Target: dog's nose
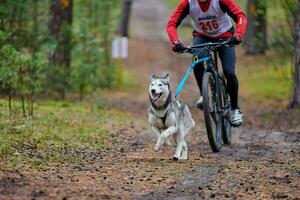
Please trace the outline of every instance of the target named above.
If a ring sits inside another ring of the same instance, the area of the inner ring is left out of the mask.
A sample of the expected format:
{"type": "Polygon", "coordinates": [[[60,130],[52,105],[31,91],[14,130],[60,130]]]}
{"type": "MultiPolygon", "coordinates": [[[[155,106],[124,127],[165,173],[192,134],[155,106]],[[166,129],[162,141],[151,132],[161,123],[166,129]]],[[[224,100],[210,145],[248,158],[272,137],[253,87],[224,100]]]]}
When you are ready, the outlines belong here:
{"type": "Polygon", "coordinates": [[[153,89],[151,91],[152,94],[155,94],[155,91],[157,90],[153,89]]]}

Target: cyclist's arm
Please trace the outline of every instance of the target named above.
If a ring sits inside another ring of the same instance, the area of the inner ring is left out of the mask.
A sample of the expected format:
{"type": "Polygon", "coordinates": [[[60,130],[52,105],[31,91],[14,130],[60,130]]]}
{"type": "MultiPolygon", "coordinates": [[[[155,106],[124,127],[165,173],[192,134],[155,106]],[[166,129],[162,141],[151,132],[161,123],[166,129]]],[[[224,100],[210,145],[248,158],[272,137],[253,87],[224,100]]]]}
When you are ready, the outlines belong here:
{"type": "Polygon", "coordinates": [[[231,0],[219,0],[220,6],[223,12],[227,13],[236,23],[236,29],[235,34],[238,39],[241,40],[245,33],[247,24],[247,20],[246,16],[242,10],[231,0]]]}
{"type": "Polygon", "coordinates": [[[181,0],[177,7],[173,12],[167,24],[167,32],[169,36],[169,38],[172,44],[174,41],[178,41],[179,39],[177,31],[177,27],[181,24],[182,20],[189,14],[189,0],[181,0]]]}

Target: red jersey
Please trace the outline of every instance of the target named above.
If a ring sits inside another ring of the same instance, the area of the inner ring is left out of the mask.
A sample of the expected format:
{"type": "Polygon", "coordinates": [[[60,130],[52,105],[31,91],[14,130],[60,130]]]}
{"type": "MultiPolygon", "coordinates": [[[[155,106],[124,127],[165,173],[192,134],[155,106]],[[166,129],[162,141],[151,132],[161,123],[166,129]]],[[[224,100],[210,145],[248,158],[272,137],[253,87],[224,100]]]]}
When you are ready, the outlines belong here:
{"type": "Polygon", "coordinates": [[[242,38],[246,30],[247,20],[245,15],[241,9],[231,0],[208,0],[205,2],[201,2],[198,0],[181,0],[179,4],[171,16],[167,25],[167,32],[169,36],[171,42],[179,40],[177,32],[177,28],[181,23],[186,16],[190,16],[191,20],[192,20],[195,31],[194,35],[198,36],[202,36],[209,37],[214,39],[230,37],[234,35],[233,27],[229,19],[229,15],[237,24],[235,34],[238,38],[242,38]]]}

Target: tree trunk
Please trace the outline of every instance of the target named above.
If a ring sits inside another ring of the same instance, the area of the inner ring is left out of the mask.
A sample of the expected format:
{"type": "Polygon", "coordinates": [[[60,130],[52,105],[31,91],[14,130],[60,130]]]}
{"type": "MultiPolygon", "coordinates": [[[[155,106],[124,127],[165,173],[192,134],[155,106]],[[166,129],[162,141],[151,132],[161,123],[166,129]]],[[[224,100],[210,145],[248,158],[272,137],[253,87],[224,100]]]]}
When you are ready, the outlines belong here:
{"type": "MultiPolygon", "coordinates": [[[[29,117],[33,118],[33,100],[35,93],[35,86],[33,82],[35,82],[35,78],[37,77],[33,77],[33,73],[37,73],[36,64],[33,64],[31,67],[29,64],[29,68],[28,70],[31,75],[32,83],[30,86],[30,91],[27,97],[28,105],[28,111],[29,117]],[[32,69],[33,68],[35,69],[32,69]]],[[[32,39],[36,38],[38,35],[38,25],[39,27],[38,18],[38,0],[32,0],[33,8],[32,20],[33,22],[32,39]]],[[[38,47],[39,45],[38,41],[35,41],[32,46],[33,60],[36,60],[37,56],[38,47]]]]}
{"type": "Polygon", "coordinates": [[[11,116],[12,114],[12,96],[11,91],[9,88],[8,95],[8,102],[9,112],[11,116]]]}
{"type": "Polygon", "coordinates": [[[290,108],[300,108],[300,0],[298,0],[297,11],[295,23],[295,54],[294,63],[295,67],[294,76],[294,90],[292,100],[290,104],[290,108]]]}
{"type": "Polygon", "coordinates": [[[25,101],[24,97],[22,94],[21,99],[22,109],[23,117],[26,118],[26,114],[25,101]]]}
{"type": "Polygon", "coordinates": [[[117,34],[118,34],[124,37],[128,37],[129,36],[128,32],[129,22],[131,10],[132,0],[123,0],[122,9],[122,15],[121,20],[119,26],[117,30],[117,34]]]}
{"type": "Polygon", "coordinates": [[[111,24],[110,24],[109,20],[110,20],[111,9],[112,3],[107,0],[103,2],[104,8],[105,8],[101,14],[102,20],[102,34],[104,53],[103,52],[104,58],[104,65],[107,67],[111,66],[111,57],[110,45],[111,45],[109,28],[111,24]]]}
{"type": "Polygon", "coordinates": [[[60,80],[57,80],[58,73],[53,73],[49,78],[52,83],[57,83],[56,81],[58,81],[58,85],[57,89],[60,95],[63,100],[65,97],[66,90],[69,84],[68,79],[70,73],[71,53],[71,31],[73,8],[73,0],[52,0],[50,7],[50,18],[49,31],[51,35],[55,39],[56,43],[56,48],[54,52],[50,58],[51,67],[58,67],[61,72],[61,77],[59,77],[60,80]]]}
{"type": "Polygon", "coordinates": [[[257,45],[256,45],[258,48],[258,53],[261,54],[265,53],[265,51],[268,47],[267,38],[267,11],[266,0],[257,0],[257,10],[258,8],[257,17],[257,21],[256,32],[257,30],[256,37],[257,45]]]}
{"type": "Polygon", "coordinates": [[[32,50],[34,57],[37,51],[38,47],[36,39],[38,35],[38,7],[37,3],[38,5],[38,0],[32,0],[32,18],[33,24],[31,37],[33,38],[30,38],[36,42],[33,42],[32,49],[32,50]]]}
{"type": "Polygon", "coordinates": [[[249,55],[263,54],[267,48],[267,32],[266,13],[267,9],[266,8],[266,1],[264,0],[248,0],[247,3],[247,16],[248,20],[247,27],[247,31],[245,36],[245,40],[244,45],[245,43],[246,54],[249,55]]]}

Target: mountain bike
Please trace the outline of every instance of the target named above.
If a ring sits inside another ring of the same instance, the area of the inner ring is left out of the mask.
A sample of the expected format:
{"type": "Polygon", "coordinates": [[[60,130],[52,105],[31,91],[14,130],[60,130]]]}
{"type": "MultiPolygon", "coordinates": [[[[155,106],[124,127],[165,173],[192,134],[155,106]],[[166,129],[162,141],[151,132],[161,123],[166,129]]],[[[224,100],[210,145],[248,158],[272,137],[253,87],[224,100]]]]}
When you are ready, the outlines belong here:
{"type": "MultiPolygon", "coordinates": [[[[203,109],[206,128],[210,146],[213,152],[219,152],[222,144],[222,139],[224,144],[231,144],[232,124],[231,126],[230,117],[231,105],[229,95],[226,88],[226,81],[223,75],[219,72],[217,58],[217,49],[223,46],[228,46],[228,40],[223,41],[213,42],[206,43],[189,47],[186,47],[184,51],[179,53],[186,53],[195,54],[194,59],[190,68],[188,72],[190,73],[193,69],[198,63],[204,63],[205,71],[203,77],[202,89],[203,101],[203,109]],[[197,50],[202,49],[208,50],[208,56],[199,59],[197,55],[197,50]]],[[[176,96],[178,96],[178,89],[181,90],[180,85],[185,82],[184,78],[181,83],[177,89],[176,96]]]]}

